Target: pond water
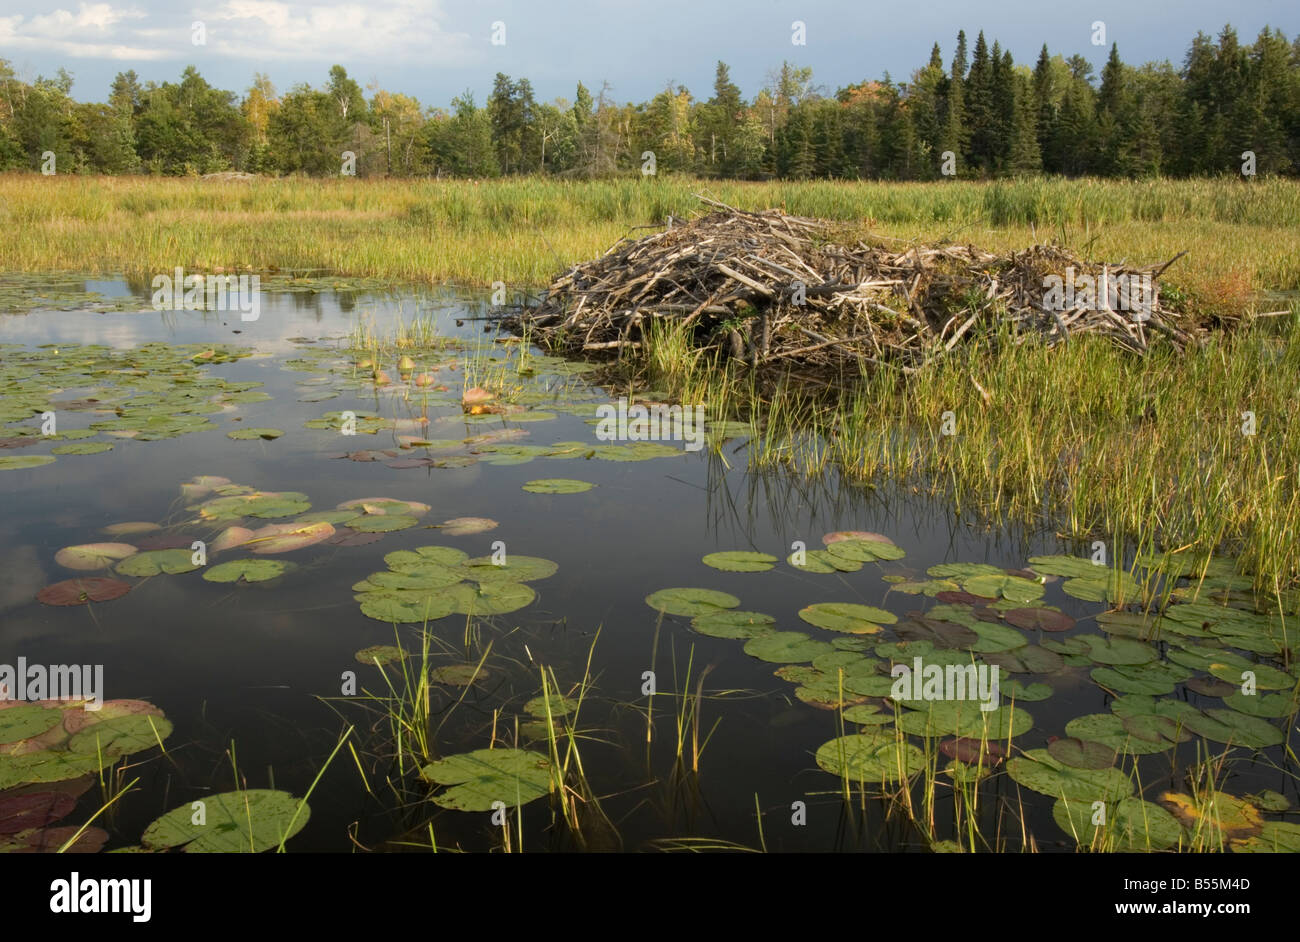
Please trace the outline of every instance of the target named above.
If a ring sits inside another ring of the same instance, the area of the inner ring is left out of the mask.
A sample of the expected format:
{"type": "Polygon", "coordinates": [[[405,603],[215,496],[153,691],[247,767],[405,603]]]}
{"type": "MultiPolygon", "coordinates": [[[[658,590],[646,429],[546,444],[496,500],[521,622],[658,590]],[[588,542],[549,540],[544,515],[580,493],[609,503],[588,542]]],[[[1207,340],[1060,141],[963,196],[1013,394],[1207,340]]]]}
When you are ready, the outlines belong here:
{"type": "Polygon", "coordinates": [[[1100,796],[1120,821],[1138,807],[1163,818],[1114,840],[1190,846],[1201,814],[1160,796],[1205,797],[1185,777],[1198,760],[1230,750],[1231,811],[1246,822],[1223,837],[1292,848],[1276,811],[1296,793],[1281,741],[1295,724],[1289,604],[1259,613],[1229,570],[1212,569],[1199,605],[1219,608],[1166,619],[1156,641],[1132,605],[1105,624],[1107,578],[1073,571],[1090,558],[1052,534],[959,520],[948,505],[894,486],[750,471],[744,429],[714,425],[705,449],[600,441],[596,408],[620,394],[588,383],[582,368],[503,341],[484,320],[487,299],[446,290],[392,292],[290,285],[263,293],[257,321],[217,312],[149,310],[148,289],[119,280],[65,280],[58,295],[0,315],[0,458],[53,455],[55,461],[0,470],[0,664],[103,665],[103,699],[148,701],[172,724],[163,753],[126,722],[109,780],[15,767],[14,752],[87,753],[74,734],[41,743],[0,723],[0,846],[32,833],[10,799],[64,789],[77,803],[35,823],[77,827],[128,782],[137,782],[100,820],[106,849],[135,846],[160,815],[235,789],[275,789],[309,799],[310,819],[287,843],[288,850],[549,849],[641,849],[734,844],[778,850],[1020,848],[1021,819],[1039,849],[1074,849],[1052,792],[1086,809],[1100,796]],[[581,706],[574,727],[579,768],[561,734],[576,812],[555,796],[508,808],[508,830],[449,774],[430,783],[388,717],[390,683],[403,690],[400,666],[358,662],[359,650],[400,643],[410,672],[420,674],[421,625],[388,621],[397,598],[431,605],[429,666],[483,665],[476,683],[430,686],[427,762],[494,746],[552,753],[538,707],[544,675],[581,706]],[[969,703],[960,719],[931,706],[933,729],[892,720],[890,661],[971,662],[1004,667],[991,737],[1014,755],[976,785],[953,785],[952,735],[980,738],[969,703]],[[444,546],[472,557],[538,558],[535,572],[480,579],[471,611],[442,612],[447,568],[476,585],[460,554],[443,552],[427,567],[407,550],[444,546]],[[227,527],[272,527],[360,500],[281,553],[257,541],[213,550],[227,527]],[[437,334],[380,356],[392,382],[379,386],[347,338],[360,327],[386,342],[425,317],[437,334]],[[86,604],[44,604],[38,590],[71,578],[104,578],[130,586],[122,596],[86,604]],[[205,541],[206,563],[148,576],[131,557],[168,548],[190,553],[193,540],[205,541]],[[267,581],[210,581],[212,567],[240,558],[292,564],[267,581]],[[886,741],[917,776],[912,813],[877,750],[886,741]],[[754,572],[722,571],[702,559],[729,550],[773,555],[754,572]],[[730,594],[690,603],[646,599],[677,586],[730,594]],[[524,490],[537,479],[579,480],[595,486],[572,494],[524,490]],[[498,390],[480,415],[463,411],[466,385],[498,390]],[[1260,692],[1233,700],[1244,664],[1259,665],[1260,692]],[[491,528],[451,534],[441,523],[458,518],[487,518],[491,528]],[[800,543],[822,564],[797,568],[786,559],[800,543]],[[128,550],[86,550],[55,560],[64,547],[126,543],[128,550]],[[771,616],[739,627],[721,614],[729,609],[771,616]],[[107,443],[111,450],[76,455],[62,446],[107,443]],[[1075,735],[1081,759],[1057,745],[1050,739],[1075,735]],[[251,494],[261,517],[228,507],[251,494]],[[358,434],[344,434],[341,411],[356,413],[358,434]],[[850,734],[839,762],[823,746],[850,734]],[[417,362],[406,379],[396,361],[405,352],[417,362]],[[55,436],[40,435],[45,412],[54,412],[55,436]],[[848,550],[822,538],[849,530],[848,550]],[[426,582],[381,576],[390,566],[426,582]],[[832,602],[872,609],[804,609],[832,602]],[[107,533],[127,521],[157,525],[107,533]],[[934,811],[921,810],[931,781],[934,811]]]}

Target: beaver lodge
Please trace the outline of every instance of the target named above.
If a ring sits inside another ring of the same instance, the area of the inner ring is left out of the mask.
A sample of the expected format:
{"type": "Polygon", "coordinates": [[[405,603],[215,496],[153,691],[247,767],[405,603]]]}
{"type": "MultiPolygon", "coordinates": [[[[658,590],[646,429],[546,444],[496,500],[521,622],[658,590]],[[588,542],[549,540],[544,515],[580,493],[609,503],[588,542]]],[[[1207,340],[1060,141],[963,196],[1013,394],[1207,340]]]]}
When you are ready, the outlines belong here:
{"type": "Polygon", "coordinates": [[[507,327],[529,331],[550,347],[572,355],[639,350],[649,325],[659,320],[687,327],[696,346],[715,348],[755,365],[784,365],[838,372],[865,364],[888,364],[910,372],[961,344],[1005,330],[1016,344],[1035,337],[1051,345],[1085,333],[1101,335],[1140,355],[1158,341],[1180,349],[1197,343],[1194,329],[1159,301],[1158,278],[1182,253],[1162,265],[1140,268],[1085,262],[1059,246],[1039,245],[1008,255],[991,254],[966,245],[911,246],[901,251],[840,238],[835,224],[773,210],[750,213],[698,196],[712,211],[691,221],[669,220],[668,228],[640,238],[625,237],[597,259],[576,265],[555,279],[538,304],[507,319],[507,327]]]}

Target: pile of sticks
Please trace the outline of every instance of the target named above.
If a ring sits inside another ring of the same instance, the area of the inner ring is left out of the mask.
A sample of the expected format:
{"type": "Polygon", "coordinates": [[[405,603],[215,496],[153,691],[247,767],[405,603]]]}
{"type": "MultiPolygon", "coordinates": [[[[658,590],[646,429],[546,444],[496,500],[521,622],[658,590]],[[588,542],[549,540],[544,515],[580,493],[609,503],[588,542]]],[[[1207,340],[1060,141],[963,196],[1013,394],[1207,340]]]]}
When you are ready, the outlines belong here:
{"type": "Polygon", "coordinates": [[[1181,350],[1198,342],[1194,329],[1179,326],[1180,315],[1161,306],[1155,281],[1180,255],[1162,265],[1140,268],[1086,263],[1057,246],[1039,245],[1008,255],[994,255],[965,245],[913,246],[900,250],[836,239],[833,224],[772,210],[748,213],[699,196],[713,210],[691,221],[669,219],[666,228],[641,238],[624,237],[599,258],[573,267],[555,279],[538,304],[506,319],[507,326],[521,332],[525,328],[554,348],[574,355],[639,349],[650,323],[667,318],[689,328],[695,346],[716,347],[756,365],[780,363],[822,369],[856,368],[862,362],[894,365],[911,373],[961,343],[1006,329],[1015,344],[1036,336],[1051,345],[1084,333],[1100,334],[1141,355],[1159,338],[1181,350]]]}

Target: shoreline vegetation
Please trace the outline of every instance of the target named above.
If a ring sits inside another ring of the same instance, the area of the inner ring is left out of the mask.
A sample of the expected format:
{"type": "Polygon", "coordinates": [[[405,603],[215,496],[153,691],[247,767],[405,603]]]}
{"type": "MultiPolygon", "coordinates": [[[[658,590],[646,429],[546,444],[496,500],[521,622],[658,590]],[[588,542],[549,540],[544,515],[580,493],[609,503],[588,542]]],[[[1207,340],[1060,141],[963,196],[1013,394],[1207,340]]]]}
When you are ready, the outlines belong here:
{"type": "Polygon", "coordinates": [[[0,175],[0,214],[15,237],[0,244],[0,271],[124,273],[136,283],[177,267],[204,272],[273,271],[351,276],[421,284],[507,285],[512,293],[531,290],[572,264],[596,257],[620,239],[699,213],[698,192],[745,210],[771,209],[843,223],[864,239],[894,247],[955,241],[1001,252],[1053,240],[1084,258],[1150,266],[1188,252],[1161,280],[1161,295],[1213,327],[1202,349],[1181,353],[1158,347],[1139,357],[1099,337],[1049,348],[993,334],[963,345],[911,376],[881,369],[845,375],[830,394],[713,358],[670,324],[652,331],[639,356],[614,362],[609,373],[615,392],[654,392],[753,424],[752,465],[814,474],[834,468],[850,480],[891,479],[950,498],[957,510],[990,520],[1015,518],[1070,539],[1117,541],[1127,548],[1235,555],[1260,588],[1281,593],[1300,575],[1300,431],[1289,417],[1300,371],[1300,183],[1276,179],[1125,182],[1046,180],[930,183],[723,183],[676,177],[572,183],[532,178],[477,182],[268,179],[232,182],[127,177],[89,178],[0,175]]]}

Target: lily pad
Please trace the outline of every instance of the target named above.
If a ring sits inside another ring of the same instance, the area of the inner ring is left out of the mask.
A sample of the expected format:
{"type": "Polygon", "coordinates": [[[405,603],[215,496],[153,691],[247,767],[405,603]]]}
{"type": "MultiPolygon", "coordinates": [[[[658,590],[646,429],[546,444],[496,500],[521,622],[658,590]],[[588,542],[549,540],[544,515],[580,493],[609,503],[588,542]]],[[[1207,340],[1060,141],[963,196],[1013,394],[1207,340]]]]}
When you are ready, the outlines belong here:
{"type": "Polygon", "coordinates": [[[103,577],[84,577],[76,579],[65,580],[45,587],[38,592],[36,598],[44,604],[58,606],[68,606],[113,600],[130,592],[130,584],[120,580],[103,577]]]}
{"type": "Polygon", "coordinates": [[[1007,772],[1014,781],[1036,792],[1056,798],[1063,798],[1073,802],[1118,801],[1131,795],[1134,788],[1133,781],[1118,768],[1094,769],[1078,769],[1065,765],[1054,758],[1044,749],[1033,749],[1007,762],[1007,772]]]}
{"type": "Polygon", "coordinates": [[[1017,576],[1002,573],[997,575],[982,575],[964,580],[963,584],[967,591],[980,596],[994,598],[1000,597],[1019,603],[1028,603],[1041,597],[1045,590],[1041,583],[1017,576]]]}
{"type": "Polygon", "coordinates": [[[251,583],[266,581],[277,578],[285,573],[291,565],[288,561],[257,559],[239,559],[221,563],[204,570],[203,579],[211,582],[224,583],[246,582],[251,583]]]}
{"type": "Polygon", "coordinates": [[[146,847],[157,850],[179,847],[189,853],[257,853],[277,847],[300,831],[310,819],[310,809],[306,803],[283,791],[251,789],[203,797],[203,824],[195,824],[196,813],[191,803],[184,804],[154,821],[144,832],[140,842],[146,847]]]}
{"type": "Polygon", "coordinates": [[[1118,755],[1115,749],[1104,744],[1072,737],[1067,737],[1054,740],[1048,744],[1047,751],[1057,762],[1072,768],[1097,770],[1112,768],[1118,755]]]}
{"type": "Polygon", "coordinates": [[[179,574],[193,571],[200,567],[193,562],[193,552],[187,549],[171,549],[167,550],[154,550],[137,553],[124,559],[116,565],[116,571],[121,574],[138,577],[146,577],[162,574],[179,574]]]}
{"type": "Polygon", "coordinates": [[[271,428],[241,428],[227,432],[227,437],[236,440],[253,440],[257,439],[272,440],[280,437],[284,434],[283,430],[271,428]]]}
{"type": "Polygon", "coordinates": [[[397,662],[403,659],[406,655],[402,649],[391,645],[375,645],[357,651],[354,655],[355,660],[363,664],[373,664],[377,662],[381,665],[397,662]]]}
{"type": "Polygon", "coordinates": [[[468,560],[468,554],[456,548],[439,546],[425,546],[409,550],[398,550],[385,555],[384,562],[394,571],[406,571],[423,567],[429,564],[435,564],[450,568],[460,565],[468,560]]]}
{"type": "Polygon", "coordinates": [[[426,780],[451,787],[432,798],[433,802],[442,807],[465,811],[489,811],[499,801],[510,807],[519,806],[548,794],[551,787],[551,764],[546,755],[519,749],[481,749],[472,752],[448,757],[425,766],[420,773],[426,780]]]}
{"type": "Polygon", "coordinates": [[[759,572],[771,570],[777,561],[777,557],[762,553],[745,551],[728,551],[707,554],[703,558],[703,562],[710,567],[724,571],[737,572],[759,572]]]}
{"type": "Polygon", "coordinates": [[[1198,837],[1209,841],[1212,847],[1219,847],[1230,840],[1243,840],[1260,834],[1264,822],[1257,808],[1244,799],[1221,792],[1199,799],[1185,793],[1165,792],[1159,800],[1182,824],[1194,842],[1198,837]]]}
{"type": "Polygon", "coordinates": [[[720,591],[696,588],[671,588],[658,591],[646,597],[646,603],[652,608],[670,615],[691,616],[705,615],[738,607],[741,601],[734,596],[720,591]]]}
{"type": "Polygon", "coordinates": [[[350,529],[364,533],[374,533],[391,532],[416,526],[419,521],[415,516],[403,514],[385,514],[381,515],[364,515],[351,520],[345,525],[350,529]]]}
{"type": "Polygon", "coordinates": [[[53,463],[56,459],[52,456],[38,455],[15,455],[0,457],[0,471],[28,469],[53,463]]]}
{"type": "Polygon", "coordinates": [[[834,775],[844,777],[851,782],[870,783],[888,783],[898,781],[922,770],[925,766],[925,754],[913,744],[896,741],[893,736],[879,732],[871,735],[855,734],[840,737],[823,744],[816,752],[816,761],[819,767],[834,775]]]}
{"type": "Polygon", "coordinates": [[[1093,826],[1094,810],[1091,802],[1060,799],[1053,806],[1053,818],[1061,829],[1076,839],[1081,846],[1101,847],[1114,852],[1146,852],[1164,850],[1178,845],[1184,834],[1178,820],[1163,807],[1136,797],[1126,797],[1105,807],[1105,826],[1093,826]]]}
{"type": "Polygon", "coordinates": [[[88,571],[108,568],[118,561],[136,553],[138,548],[133,545],[117,542],[103,542],[70,546],[59,550],[55,555],[55,562],[68,569],[88,571]]]}
{"type": "Polygon", "coordinates": [[[456,536],[473,534],[487,531],[498,527],[498,522],[489,518],[475,517],[459,517],[444,521],[439,526],[449,535],[456,536]]]}
{"type": "Polygon", "coordinates": [[[61,445],[52,448],[51,453],[55,455],[86,455],[103,453],[113,449],[113,444],[105,442],[80,442],[61,445]]]}
{"type": "Polygon", "coordinates": [[[799,617],[807,623],[829,630],[858,635],[880,633],[884,624],[893,624],[898,621],[897,616],[887,610],[855,603],[816,603],[799,610],[799,617]]]}
{"type": "Polygon", "coordinates": [[[550,494],[574,494],[587,491],[597,486],[589,482],[571,479],[537,479],[525,483],[521,489],[531,493],[550,494]]]}
{"type": "Polygon", "coordinates": [[[827,545],[827,551],[833,556],[860,562],[871,562],[881,560],[896,560],[905,557],[905,551],[888,540],[847,539],[832,542],[827,545]]]}
{"type": "Polygon", "coordinates": [[[728,639],[746,639],[771,632],[776,620],[771,616],[761,613],[730,610],[731,611],[715,611],[711,613],[697,616],[692,619],[692,626],[697,632],[713,637],[728,639]]]}
{"type": "Polygon", "coordinates": [[[801,632],[788,631],[772,632],[754,637],[747,641],[744,648],[746,654],[771,663],[806,663],[821,655],[834,650],[828,643],[816,640],[801,632]]]}

